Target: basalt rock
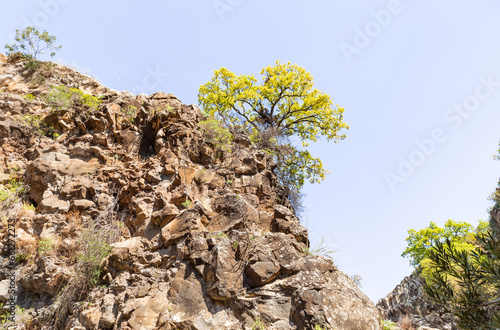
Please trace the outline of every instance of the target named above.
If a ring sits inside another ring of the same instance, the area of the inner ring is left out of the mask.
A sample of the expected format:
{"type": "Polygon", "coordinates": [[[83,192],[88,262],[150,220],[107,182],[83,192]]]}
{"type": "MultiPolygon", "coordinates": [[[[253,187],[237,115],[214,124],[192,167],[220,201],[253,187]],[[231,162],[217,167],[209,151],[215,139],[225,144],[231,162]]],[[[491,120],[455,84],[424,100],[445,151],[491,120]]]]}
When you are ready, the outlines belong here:
{"type": "Polygon", "coordinates": [[[436,305],[427,297],[423,288],[423,280],[418,271],[416,271],[404,279],[393,291],[383,298],[377,303],[377,307],[381,313],[384,319],[390,320],[394,322],[398,322],[405,318],[410,319],[413,326],[418,330],[440,329],[447,330],[455,330],[459,328],[456,325],[454,316],[443,312],[442,308],[436,305]]]}

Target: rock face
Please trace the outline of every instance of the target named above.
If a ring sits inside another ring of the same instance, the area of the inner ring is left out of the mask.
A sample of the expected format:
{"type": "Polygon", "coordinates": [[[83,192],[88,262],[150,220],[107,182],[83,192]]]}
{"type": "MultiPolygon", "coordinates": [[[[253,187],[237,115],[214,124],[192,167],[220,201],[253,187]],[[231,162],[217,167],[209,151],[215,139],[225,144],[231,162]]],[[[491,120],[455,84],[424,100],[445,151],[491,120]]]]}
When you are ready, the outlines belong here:
{"type": "Polygon", "coordinates": [[[416,271],[409,276],[404,278],[402,282],[390,293],[384,298],[377,303],[377,307],[380,311],[383,318],[395,322],[399,322],[405,318],[410,318],[412,325],[418,330],[430,330],[434,329],[445,330],[456,330],[458,329],[454,321],[454,316],[451,314],[444,314],[440,308],[427,299],[422,284],[422,279],[416,271]]]}
{"type": "MultiPolygon", "coordinates": [[[[252,147],[245,136],[236,139],[231,152],[218,153],[197,126],[203,116],[198,106],[182,104],[173,94],[158,93],[148,96],[110,90],[91,79],[59,65],[42,66],[46,72],[31,72],[24,70],[23,64],[0,55],[0,168],[2,182],[7,186],[13,177],[26,188],[9,206],[0,205],[1,216],[16,220],[18,259],[15,265],[18,305],[30,311],[33,325],[46,329],[259,329],[262,323],[269,329],[312,329],[317,326],[327,329],[380,329],[380,315],[375,306],[330,259],[305,253],[309,244],[307,231],[300,223],[286,198],[277,198],[278,183],[274,171],[275,164],[267,154],[252,147]],[[76,299],[64,300],[78,271],[82,243],[89,239],[85,228],[107,228],[115,234],[110,254],[100,262],[97,284],[76,299]],[[44,97],[52,85],[65,85],[99,97],[101,104],[95,112],[81,104],[55,109],[44,97]]],[[[8,263],[7,224],[1,223],[1,246],[4,266],[8,263]]],[[[4,288],[9,269],[2,267],[0,281],[4,288]]],[[[2,290],[1,301],[8,300],[2,290]]],[[[24,319],[19,315],[19,326],[24,319]]]]}

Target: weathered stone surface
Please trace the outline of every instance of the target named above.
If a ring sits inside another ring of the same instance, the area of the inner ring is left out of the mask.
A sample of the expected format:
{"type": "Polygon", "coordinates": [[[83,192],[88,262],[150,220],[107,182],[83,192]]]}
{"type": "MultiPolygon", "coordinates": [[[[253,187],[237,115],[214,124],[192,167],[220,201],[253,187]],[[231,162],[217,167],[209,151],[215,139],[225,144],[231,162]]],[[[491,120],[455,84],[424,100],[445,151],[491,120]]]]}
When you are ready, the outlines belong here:
{"type": "Polygon", "coordinates": [[[176,242],[181,238],[187,235],[189,232],[194,231],[204,230],[207,222],[206,217],[199,206],[195,205],[195,206],[189,209],[182,212],[174,219],[164,226],[161,230],[161,237],[165,245],[168,246],[176,242]]]}
{"type": "Polygon", "coordinates": [[[72,203],[71,207],[77,210],[81,211],[89,209],[93,207],[95,207],[95,203],[89,200],[85,199],[81,199],[77,200],[74,200],[72,203]]]}
{"type": "Polygon", "coordinates": [[[297,218],[293,214],[289,209],[284,206],[280,205],[275,205],[275,212],[273,221],[271,223],[271,230],[276,232],[280,232],[293,235],[297,241],[302,242],[308,244],[308,237],[307,230],[302,226],[297,218]]]}
{"type": "Polygon", "coordinates": [[[171,204],[167,204],[160,210],[152,213],[151,218],[154,224],[159,225],[157,226],[163,227],[176,217],[178,216],[180,212],[179,211],[177,207],[171,204]]]}
{"type": "Polygon", "coordinates": [[[45,257],[37,257],[36,264],[26,269],[20,276],[20,283],[25,289],[38,294],[47,294],[51,296],[56,296],[59,291],[67,282],[71,275],[68,269],[67,269],[59,262],[53,258],[44,256],[45,257]]]}
{"type": "Polygon", "coordinates": [[[226,231],[232,229],[236,229],[243,228],[244,224],[257,228],[260,227],[260,219],[259,212],[244,199],[240,195],[229,194],[213,198],[212,205],[213,210],[218,213],[210,222],[207,228],[210,231],[226,231]]]}
{"type": "Polygon", "coordinates": [[[442,309],[433,303],[427,298],[422,285],[422,279],[417,271],[404,278],[402,282],[390,293],[386,297],[379,300],[377,307],[384,318],[397,323],[406,317],[410,318],[413,326],[421,330],[432,328],[447,330],[454,330],[458,329],[455,323],[453,315],[443,313],[442,309]]]}
{"type": "Polygon", "coordinates": [[[156,326],[161,313],[167,311],[170,305],[166,294],[160,290],[156,289],[149,292],[147,296],[141,298],[130,300],[123,306],[124,314],[129,314],[128,325],[135,330],[151,330],[156,329],[156,326]]]}
{"type": "Polygon", "coordinates": [[[38,211],[48,213],[64,213],[68,211],[70,207],[69,202],[65,200],[58,198],[60,197],[56,195],[52,195],[48,197],[43,199],[38,206],[38,211]]]}

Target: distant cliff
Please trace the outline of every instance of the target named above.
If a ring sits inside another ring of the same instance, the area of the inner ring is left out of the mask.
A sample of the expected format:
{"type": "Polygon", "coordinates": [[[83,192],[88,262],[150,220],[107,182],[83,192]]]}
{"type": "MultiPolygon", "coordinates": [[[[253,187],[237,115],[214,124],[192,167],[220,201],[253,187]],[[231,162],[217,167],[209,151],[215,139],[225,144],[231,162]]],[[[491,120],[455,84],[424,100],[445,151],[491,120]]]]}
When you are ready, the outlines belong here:
{"type": "Polygon", "coordinates": [[[402,282],[390,293],[386,297],[379,300],[377,307],[381,313],[383,318],[397,323],[406,318],[410,320],[414,328],[420,330],[429,330],[433,329],[446,330],[454,330],[458,329],[454,322],[454,316],[451,314],[444,314],[440,308],[428,300],[422,286],[422,279],[417,270],[409,276],[404,278],[402,282]]]}

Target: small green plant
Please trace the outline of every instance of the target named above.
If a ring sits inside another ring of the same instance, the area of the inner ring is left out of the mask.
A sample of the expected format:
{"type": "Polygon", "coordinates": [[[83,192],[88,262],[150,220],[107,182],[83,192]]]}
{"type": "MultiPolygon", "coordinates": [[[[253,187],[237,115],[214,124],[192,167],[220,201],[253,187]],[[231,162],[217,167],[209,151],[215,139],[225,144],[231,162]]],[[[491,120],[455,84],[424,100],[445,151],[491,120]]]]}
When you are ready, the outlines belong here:
{"type": "Polygon", "coordinates": [[[24,64],[24,69],[34,72],[38,70],[43,64],[44,63],[33,58],[27,58],[26,62],[24,64]]]}
{"type": "Polygon", "coordinates": [[[233,183],[233,180],[226,180],[226,183],[231,184],[233,183]]]}
{"type": "Polygon", "coordinates": [[[32,94],[28,94],[24,96],[24,99],[28,101],[32,101],[36,99],[36,97],[32,94]]]}
{"type": "Polygon", "coordinates": [[[21,118],[21,122],[22,122],[24,126],[28,126],[29,127],[35,132],[41,135],[46,135],[45,129],[47,129],[47,127],[43,121],[42,117],[38,115],[26,115],[21,118]]]}
{"type": "Polygon", "coordinates": [[[88,94],[86,94],[79,89],[75,88],[69,88],[65,86],[60,85],[58,86],[53,86],[49,92],[45,97],[45,101],[55,110],[60,110],[67,109],[71,107],[80,105],[87,108],[91,112],[97,110],[101,102],[98,98],[88,94]]]}
{"type": "Polygon", "coordinates": [[[31,211],[35,212],[36,210],[35,206],[34,206],[31,204],[27,203],[23,203],[23,210],[27,211],[31,211]]]}
{"type": "Polygon", "coordinates": [[[314,330],[326,330],[326,328],[323,328],[323,327],[319,325],[315,325],[314,330]]]}
{"type": "MultiPolygon", "coordinates": [[[[29,328],[29,326],[33,320],[33,317],[29,313],[33,312],[33,308],[31,308],[27,310],[23,308],[18,305],[16,305],[14,315],[8,313],[0,315],[0,324],[4,324],[5,325],[13,323],[22,324],[23,324],[29,328]],[[13,315],[14,317],[15,321],[12,320],[13,315]]],[[[3,309],[4,305],[4,304],[0,303],[0,309],[3,309]]]]}
{"type": "Polygon", "coordinates": [[[137,107],[133,105],[130,105],[126,107],[121,109],[122,113],[127,120],[128,121],[131,123],[133,123],[137,115],[137,107]]]}
{"type": "Polygon", "coordinates": [[[330,250],[328,246],[326,245],[326,241],[324,237],[322,237],[321,242],[313,248],[308,247],[304,247],[303,250],[303,254],[306,255],[320,255],[329,258],[333,260],[333,254],[337,251],[333,250],[330,250]]]}
{"type": "Polygon", "coordinates": [[[28,253],[17,253],[15,257],[16,258],[16,262],[20,263],[21,262],[28,261],[31,257],[32,256],[28,253]]]}
{"type": "Polygon", "coordinates": [[[221,232],[215,235],[210,235],[209,238],[214,238],[220,240],[218,239],[223,239],[227,237],[228,236],[224,233],[221,232]]]}
{"type": "Polygon", "coordinates": [[[260,317],[261,316],[257,317],[254,323],[251,328],[253,330],[263,330],[267,329],[266,325],[262,322],[260,317]]]}
{"type": "Polygon", "coordinates": [[[232,244],[233,249],[236,251],[238,250],[239,243],[238,241],[234,241],[232,244]]]}
{"type": "Polygon", "coordinates": [[[397,324],[396,323],[389,320],[383,320],[382,323],[382,329],[385,330],[395,330],[397,328],[397,324]]]}
{"type": "Polygon", "coordinates": [[[19,196],[24,190],[23,183],[18,178],[10,177],[8,184],[0,184],[0,205],[3,207],[8,207],[15,203],[19,201],[19,196]]]}
{"type": "Polygon", "coordinates": [[[231,151],[233,136],[230,131],[226,128],[217,120],[213,118],[209,118],[205,120],[198,123],[207,141],[213,145],[216,151],[219,155],[223,152],[227,152],[231,151]]]}
{"type": "Polygon", "coordinates": [[[54,250],[54,244],[51,239],[43,238],[39,240],[38,245],[37,251],[40,256],[43,256],[48,254],[54,250]]]}
{"type": "Polygon", "coordinates": [[[188,199],[186,201],[182,203],[182,206],[187,209],[188,208],[191,206],[192,202],[188,199]]]}

